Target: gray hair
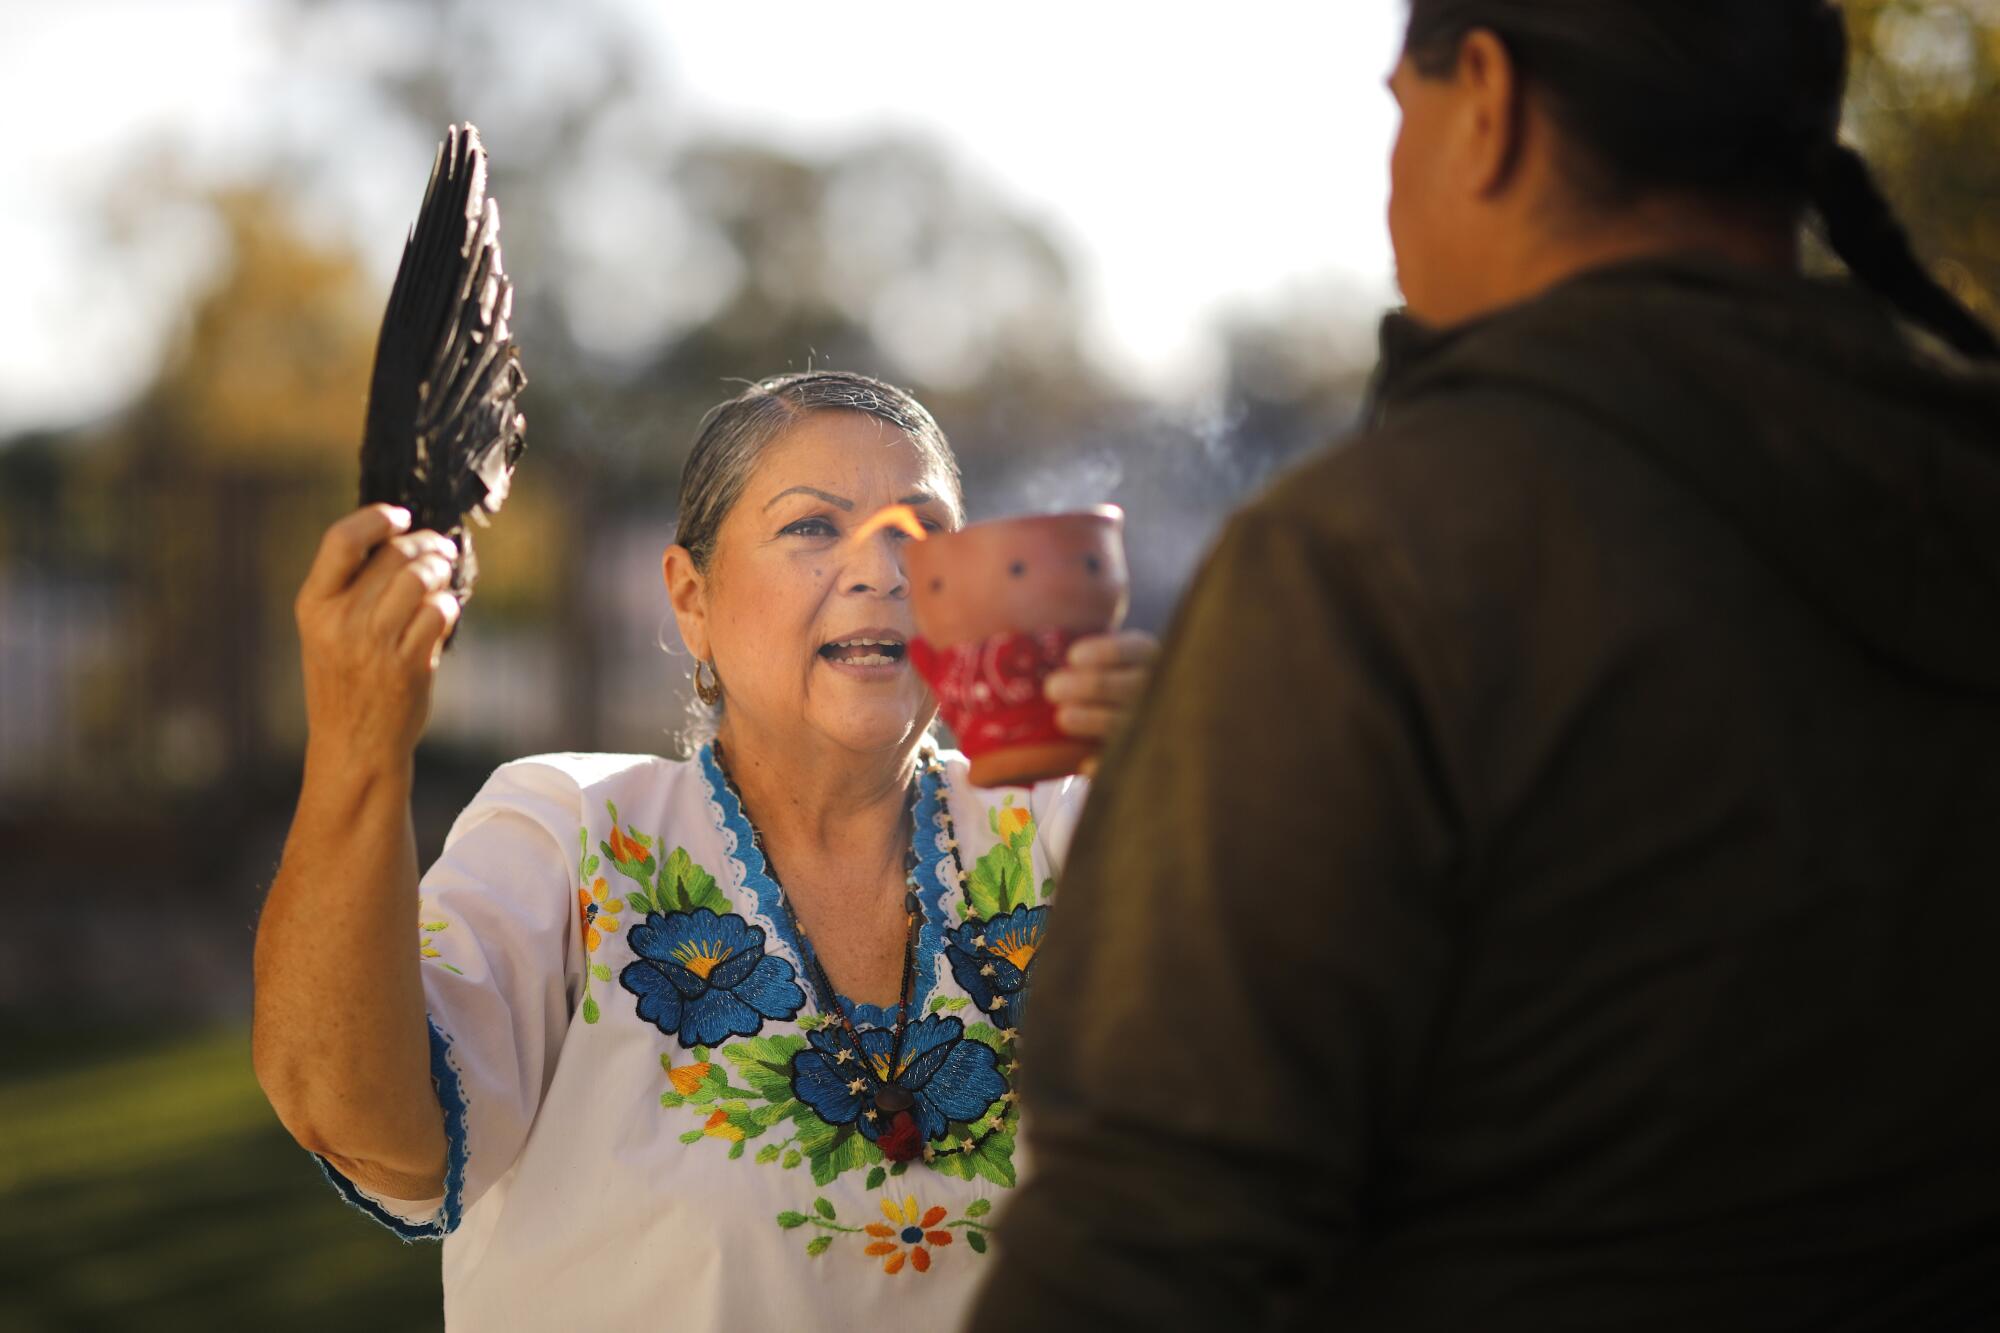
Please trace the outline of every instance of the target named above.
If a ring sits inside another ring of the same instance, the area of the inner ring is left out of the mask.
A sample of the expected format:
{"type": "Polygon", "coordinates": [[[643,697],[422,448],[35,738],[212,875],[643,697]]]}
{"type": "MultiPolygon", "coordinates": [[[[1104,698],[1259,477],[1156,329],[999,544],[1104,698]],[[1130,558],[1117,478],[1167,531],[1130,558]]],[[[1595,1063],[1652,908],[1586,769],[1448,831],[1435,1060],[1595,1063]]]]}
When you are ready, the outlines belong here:
{"type": "Polygon", "coordinates": [[[723,520],[734,507],[765,448],[795,424],[818,411],[852,411],[872,416],[900,430],[914,445],[927,468],[942,480],[940,500],[962,521],[964,509],[960,471],[948,441],[930,413],[907,391],[866,375],[836,371],[808,371],[765,379],[707,412],[683,471],[679,500],[678,542],[689,550],[696,568],[706,573],[723,520]]]}
{"type": "MultiPolygon", "coordinates": [[[[930,412],[907,391],[870,376],[822,369],[764,379],[710,410],[703,419],[681,477],[677,541],[687,549],[698,572],[708,571],[721,525],[739,500],[765,449],[792,426],[818,411],[861,412],[897,428],[911,441],[927,468],[940,481],[938,498],[961,523],[964,517],[962,481],[955,453],[930,412]]],[[[680,732],[680,742],[690,753],[714,735],[721,706],[711,708],[689,698],[690,723],[680,732]]]]}

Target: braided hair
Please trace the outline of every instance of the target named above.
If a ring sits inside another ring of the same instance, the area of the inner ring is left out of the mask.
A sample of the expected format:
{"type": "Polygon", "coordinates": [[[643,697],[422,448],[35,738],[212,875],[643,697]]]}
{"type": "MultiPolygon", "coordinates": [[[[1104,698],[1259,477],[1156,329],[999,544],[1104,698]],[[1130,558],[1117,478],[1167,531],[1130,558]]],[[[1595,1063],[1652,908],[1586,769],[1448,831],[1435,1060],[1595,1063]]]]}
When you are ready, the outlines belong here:
{"type": "Polygon", "coordinates": [[[1837,136],[1847,77],[1848,45],[1842,12],[1831,0],[1412,0],[1404,50],[1419,73],[1432,78],[1450,73],[1466,34],[1487,29],[1505,44],[1523,79],[1538,90],[1573,148],[1565,170],[1588,203],[1615,208],[1646,190],[1665,187],[1819,215],[1829,244],[1854,276],[1910,318],[1970,359],[2000,359],[2000,340],[1926,271],[1863,158],[1837,136]]]}

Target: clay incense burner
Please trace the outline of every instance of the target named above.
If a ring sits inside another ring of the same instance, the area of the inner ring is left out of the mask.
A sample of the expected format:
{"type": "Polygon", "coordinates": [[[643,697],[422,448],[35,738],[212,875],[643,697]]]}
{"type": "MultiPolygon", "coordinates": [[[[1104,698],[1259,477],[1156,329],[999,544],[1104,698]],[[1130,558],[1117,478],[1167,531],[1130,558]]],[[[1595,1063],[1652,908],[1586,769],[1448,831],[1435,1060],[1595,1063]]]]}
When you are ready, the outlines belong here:
{"type": "Polygon", "coordinates": [[[1073,773],[1098,745],[1061,733],[1043,693],[1043,680],[1061,665],[1075,639],[1118,629],[1128,605],[1128,578],[1122,542],[1123,512],[1108,504],[1083,511],[992,520],[909,544],[904,550],[918,635],[909,645],[911,662],[936,694],[942,714],[971,762],[970,780],[980,786],[1024,785],[1073,773]]]}

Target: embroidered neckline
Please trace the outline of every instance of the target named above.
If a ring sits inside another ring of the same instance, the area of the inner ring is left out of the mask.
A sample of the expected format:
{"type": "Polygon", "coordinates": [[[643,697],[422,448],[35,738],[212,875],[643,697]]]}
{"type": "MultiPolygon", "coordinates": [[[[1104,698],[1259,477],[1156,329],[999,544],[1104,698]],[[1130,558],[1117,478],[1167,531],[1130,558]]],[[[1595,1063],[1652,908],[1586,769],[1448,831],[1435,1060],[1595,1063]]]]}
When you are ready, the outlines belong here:
{"type": "MultiPolygon", "coordinates": [[[[935,987],[938,961],[944,952],[943,907],[947,889],[938,867],[948,863],[949,850],[939,846],[947,794],[941,766],[920,765],[917,798],[912,804],[912,846],[915,851],[916,894],[924,909],[915,963],[915,981],[911,995],[911,1021],[921,1014],[935,987]]],[[[698,754],[711,805],[720,818],[725,853],[738,871],[739,881],[753,894],[761,921],[783,946],[801,976],[808,975],[810,947],[792,927],[779,884],[772,875],[738,795],[721,770],[712,742],[702,746],[698,754]]],[[[857,1026],[886,1028],[894,1026],[900,1006],[864,1004],[840,995],[857,1026]]]]}

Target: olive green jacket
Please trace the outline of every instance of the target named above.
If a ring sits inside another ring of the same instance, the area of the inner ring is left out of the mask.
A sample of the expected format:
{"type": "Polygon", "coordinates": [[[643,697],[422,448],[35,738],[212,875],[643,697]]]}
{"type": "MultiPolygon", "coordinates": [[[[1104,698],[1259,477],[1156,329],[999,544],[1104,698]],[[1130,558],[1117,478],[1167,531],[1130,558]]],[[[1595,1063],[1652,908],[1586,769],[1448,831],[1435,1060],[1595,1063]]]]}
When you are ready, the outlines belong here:
{"type": "Polygon", "coordinates": [[[1389,320],[1372,425],[1291,475],[1231,522],[1179,614],[1136,724],[1111,755],[1075,842],[1022,1040],[1033,1177],[1012,1205],[976,1329],[1320,1327],[1338,1330],[1854,1330],[2000,1326],[2000,381],[1906,334],[1860,291],[1688,261],[1607,269],[1448,335],[1389,320]]]}

